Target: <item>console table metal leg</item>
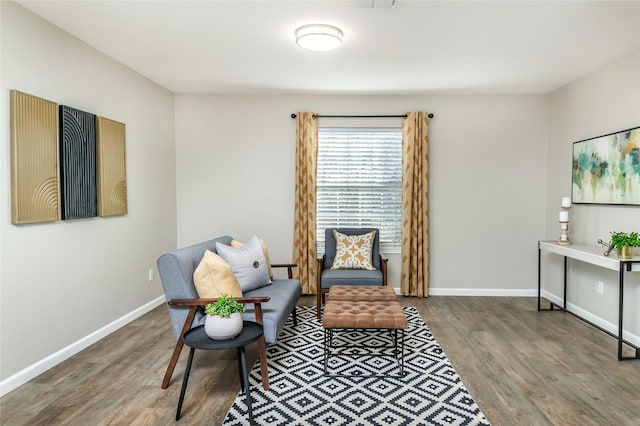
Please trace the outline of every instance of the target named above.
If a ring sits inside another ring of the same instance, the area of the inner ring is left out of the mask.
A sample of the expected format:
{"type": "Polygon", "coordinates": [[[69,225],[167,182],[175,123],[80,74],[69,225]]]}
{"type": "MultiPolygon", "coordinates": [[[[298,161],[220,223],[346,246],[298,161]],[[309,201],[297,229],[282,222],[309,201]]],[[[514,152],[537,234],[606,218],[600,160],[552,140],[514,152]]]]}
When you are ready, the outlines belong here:
{"type": "Polygon", "coordinates": [[[538,243],[538,283],[537,304],[537,309],[539,313],[541,310],[541,250],[538,243]]]}
{"type": "Polygon", "coordinates": [[[623,311],[624,307],[623,303],[624,299],[623,295],[624,291],[624,269],[622,264],[619,269],[619,309],[618,332],[618,360],[622,360],[622,354],[623,332],[623,311]]]}
{"type": "Polygon", "coordinates": [[[538,312],[545,311],[555,311],[554,307],[557,306],[558,308],[558,312],[563,311],[567,311],[566,307],[567,291],[567,256],[564,257],[564,277],[563,281],[564,291],[563,289],[564,294],[563,307],[558,304],[554,302],[549,301],[549,308],[541,308],[541,298],[542,276],[542,250],[539,244],[538,249],[538,293],[537,308],[538,312]]]}
{"type": "Polygon", "coordinates": [[[566,312],[567,308],[567,258],[568,257],[564,256],[564,278],[563,282],[564,288],[563,304],[563,308],[566,312]]]}
{"type": "Polygon", "coordinates": [[[618,328],[618,333],[617,337],[618,341],[618,360],[622,361],[625,360],[636,360],[640,359],[640,347],[624,340],[623,334],[624,332],[623,320],[624,314],[624,275],[625,271],[632,271],[632,262],[621,262],[619,270],[619,305],[618,328]],[[623,356],[622,352],[623,344],[627,344],[635,350],[635,356],[623,356]]]}

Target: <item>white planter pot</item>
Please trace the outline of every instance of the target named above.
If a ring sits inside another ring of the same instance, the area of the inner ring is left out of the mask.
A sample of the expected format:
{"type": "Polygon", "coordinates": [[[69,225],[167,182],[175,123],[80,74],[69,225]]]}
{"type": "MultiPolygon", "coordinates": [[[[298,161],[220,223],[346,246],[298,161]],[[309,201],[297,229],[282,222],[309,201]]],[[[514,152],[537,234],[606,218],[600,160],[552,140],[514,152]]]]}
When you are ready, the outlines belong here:
{"type": "Polygon", "coordinates": [[[215,315],[207,315],[205,321],[204,328],[205,332],[211,339],[218,340],[226,340],[234,338],[242,331],[243,325],[243,320],[240,313],[235,313],[225,318],[215,315]]]}

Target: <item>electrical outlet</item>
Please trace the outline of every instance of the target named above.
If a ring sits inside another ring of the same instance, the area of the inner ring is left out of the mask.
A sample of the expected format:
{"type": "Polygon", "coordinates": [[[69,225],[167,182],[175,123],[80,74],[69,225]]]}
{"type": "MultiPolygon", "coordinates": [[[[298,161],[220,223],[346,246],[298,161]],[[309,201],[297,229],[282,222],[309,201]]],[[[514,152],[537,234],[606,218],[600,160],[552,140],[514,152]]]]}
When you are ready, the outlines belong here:
{"type": "Polygon", "coordinates": [[[154,277],[154,271],[153,269],[149,269],[148,274],[148,281],[153,281],[154,277]]]}
{"type": "Polygon", "coordinates": [[[602,294],[603,294],[604,290],[604,285],[603,281],[598,281],[596,285],[596,289],[595,289],[597,293],[602,294]]]}

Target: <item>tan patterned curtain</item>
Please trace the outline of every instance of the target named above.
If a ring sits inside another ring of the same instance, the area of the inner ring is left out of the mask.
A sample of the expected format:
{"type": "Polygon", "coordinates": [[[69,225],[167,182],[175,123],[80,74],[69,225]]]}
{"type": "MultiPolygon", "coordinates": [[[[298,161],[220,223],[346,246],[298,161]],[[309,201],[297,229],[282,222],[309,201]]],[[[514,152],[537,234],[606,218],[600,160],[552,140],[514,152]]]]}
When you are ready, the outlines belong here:
{"type": "Polygon", "coordinates": [[[294,238],[293,245],[294,249],[293,260],[298,266],[295,270],[295,278],[301,281],[303,294],[316,294],[316,176],[318,141],[318,120],[313,118],[314,113],[308,112],[298,112],[297,116],[296,139],[296,172],[295,191],[294,238]]]}
{"type": "Polygon", "coordinates": [[[406,296],[428,297],[429,272],[428,255],[428,162],[429,158],[428,149],[428,112],[409,112],[403,122],[403,156],[402,160],[403,168],[403,180],[402,249],[401,292],[406,296]]]}

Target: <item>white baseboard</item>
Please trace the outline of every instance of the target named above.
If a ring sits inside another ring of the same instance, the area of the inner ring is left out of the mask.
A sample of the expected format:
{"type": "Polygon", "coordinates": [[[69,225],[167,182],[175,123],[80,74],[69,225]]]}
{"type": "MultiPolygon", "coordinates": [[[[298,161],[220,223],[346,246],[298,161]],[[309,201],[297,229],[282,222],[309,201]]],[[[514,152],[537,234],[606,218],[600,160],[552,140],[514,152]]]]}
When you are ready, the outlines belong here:
{"type": "Polygon", "coordinates": [[[67,359],[134,320],[145,314],[166,301],[165,296],[161,296],[110,323],[62,349],[50,355],[0,382],[0,397],[8,393],[51,368],[67,359]]]}
{"type": "Polygon", "coordinates": [[[429,296],[480,296],[503,297],[537,297],[537,289],[476,289],[444,288],[429,288],[429,296]]]}
{"type": "MultiPolygon", "coordinates": [[[[537,297],[537,289],[471,289],[449,288],[429,288],[429,296],[482,296],[505,297],[537,297]]],[[[393,287],[394,291],[396,295],[401,295],[401,291],[399,287],[393,287]]]]}
{"type": "MultiPolygon", "coordinates": [[[[567,302],[567,309],[586,320],[616,335],[618,334],[618,325],[610,322],[600,317],[595,315],[572,303],[567,302]]],[[[541,296],[550,301],[562,306],[563,300],[562,298],[542,289],[541,296]]],[[[640,346],[640,336],[635,335],[627,331],[623,331],[623,338],[629,342],[637,346],[640,346]]]]}

